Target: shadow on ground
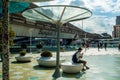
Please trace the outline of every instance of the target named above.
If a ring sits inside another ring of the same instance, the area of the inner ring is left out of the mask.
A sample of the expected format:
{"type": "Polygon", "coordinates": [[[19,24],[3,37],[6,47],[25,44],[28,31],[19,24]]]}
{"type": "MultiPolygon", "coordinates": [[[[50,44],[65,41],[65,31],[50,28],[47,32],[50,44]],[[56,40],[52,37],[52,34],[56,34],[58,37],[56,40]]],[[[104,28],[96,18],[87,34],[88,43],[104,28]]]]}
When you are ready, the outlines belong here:
{"type": "Polygon", "coordinates": [[[36,70],[54,70],[56,68],[54,67],[48,67],[36,65],[32,67],[36,70]]]}
{"type": "Polygon", "coordinates": [[[13,61],[10,63],[17,64],[21,64],[30,63],[30,61],[24,62],[13,61]]]}
{"type": "Polygon", "coordinates": [[[71,78],[81,78],[85,73],[86,72],[81,72],[72,74],[70,73],[71,74],[62,72],[62,77],[71,78]]]}

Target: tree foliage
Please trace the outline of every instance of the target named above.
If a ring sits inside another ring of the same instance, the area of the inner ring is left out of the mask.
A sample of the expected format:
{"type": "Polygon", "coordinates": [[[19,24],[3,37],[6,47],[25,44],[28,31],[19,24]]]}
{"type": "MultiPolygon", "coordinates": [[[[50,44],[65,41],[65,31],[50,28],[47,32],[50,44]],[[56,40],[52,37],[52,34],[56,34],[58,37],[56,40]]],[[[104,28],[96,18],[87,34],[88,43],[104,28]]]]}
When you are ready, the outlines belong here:
{"type": "MultiPolygon", "coordinates": [[[[9,27],[9,46],[13,46],[14,44],[14,39],[16,35],[14,31],[13,32],[12,27],[9,27]]],[[[0,40],[0,47],[2,47],[2,36],[3,32],[2,28],[2,24],[0,22],[0,37],[1,35],[0,40]]]]}

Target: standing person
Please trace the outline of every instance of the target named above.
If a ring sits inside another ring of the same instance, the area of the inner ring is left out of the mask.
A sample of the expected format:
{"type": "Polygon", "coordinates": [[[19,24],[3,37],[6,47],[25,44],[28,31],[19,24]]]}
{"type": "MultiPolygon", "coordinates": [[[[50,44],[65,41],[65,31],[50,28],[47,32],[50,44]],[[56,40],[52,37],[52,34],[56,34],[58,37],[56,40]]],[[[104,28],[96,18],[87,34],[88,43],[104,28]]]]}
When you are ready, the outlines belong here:
{"type": "Polygon", "coordinates": [[[118,45],[118,49],[120,52],[120,42],[118,45]]]}
{"type": "Polygon", "coordinates": [[[74,63],[82,63],[83,65],[83,71],[87,70],[85,69],[89,69],[89,68],[87,65],[86,67],[87,61],[81,59],[83,58],[82,48],[79,48],[77,51],[77,53],[76,51],[72,57],[73,64],[74,63]]]}
{"type": "Polygon", "coordinates": [[[99,41],[97,44],[98,50],[99,52],[100,45],[99,41]]]}
{"type": "Polygon", "coordinates": [[[86,48],[89,49],[90,43],[88,41],[86,44],[86,48]]]}
{"type": "Polygon", "coordinates": [[[106,51],[107,49],[107,42],[104,42],[104,47],[106,51]]]}
{"type": "Polygon", "coordinates": [[[102,50],[103,46],[103,43],[102,42],[98,43],[101,45],[99,46],[102,50]]]}

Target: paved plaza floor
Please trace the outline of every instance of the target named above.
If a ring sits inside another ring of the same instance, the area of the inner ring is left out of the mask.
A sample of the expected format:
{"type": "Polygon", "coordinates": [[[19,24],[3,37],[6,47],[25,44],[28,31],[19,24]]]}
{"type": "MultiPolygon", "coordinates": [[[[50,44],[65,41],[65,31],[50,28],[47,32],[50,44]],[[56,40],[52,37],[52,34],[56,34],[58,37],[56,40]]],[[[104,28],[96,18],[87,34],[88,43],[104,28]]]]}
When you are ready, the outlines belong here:
{"type": "MultiPolygon", "coordinates": [[[[63,73],[61,69],[60,68],[61,73],[61,77],[56,80],[119,80],[120,78],[120,50],[119,52],[117,48],[108,48],[106,52],[104,49],[100,49],[100,51],[99,52],[97,48],[89,48],[91,49],[86,49],[86,51],[82,50],[86,53],[83,54],[85,55],[83,59],[87,60],[88,62],[88,66],[91,68],[84,73],[70,74],[63,73]]],[[[37,62],[36,59],[39,58],[40,54],[36,53],[33,52],[32,57],[33,55],[32,61],[27,63],[17,63],[15,59],[16,54],[11,56],[10,57],[10,80],[55,80],[52,76],[55,70],[55,67],[51,68],[40,67],[37,62]]],[[[65,61],[71,61],[71,57],[75,51],[69,51],[65,52],[61,52],[59,56],[65,58],[65,61]]],[[[2,62],[0,62],[0,80],[2,80],[2,62]]],[[[55,52],[53,52],[53,53],[55,57],[55,52]]]]}

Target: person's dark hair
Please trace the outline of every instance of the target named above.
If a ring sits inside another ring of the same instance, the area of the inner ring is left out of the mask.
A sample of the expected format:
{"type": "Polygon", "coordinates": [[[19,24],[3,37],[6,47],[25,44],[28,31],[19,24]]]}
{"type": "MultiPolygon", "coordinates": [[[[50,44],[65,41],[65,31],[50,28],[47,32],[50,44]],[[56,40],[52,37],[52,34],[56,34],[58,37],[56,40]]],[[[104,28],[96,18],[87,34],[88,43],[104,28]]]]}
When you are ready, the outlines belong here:
{"type": "Polygon", "coordinates": [[[82,50],[81,46],[79,49],[78,47],[78,50],[82,50]]]}

